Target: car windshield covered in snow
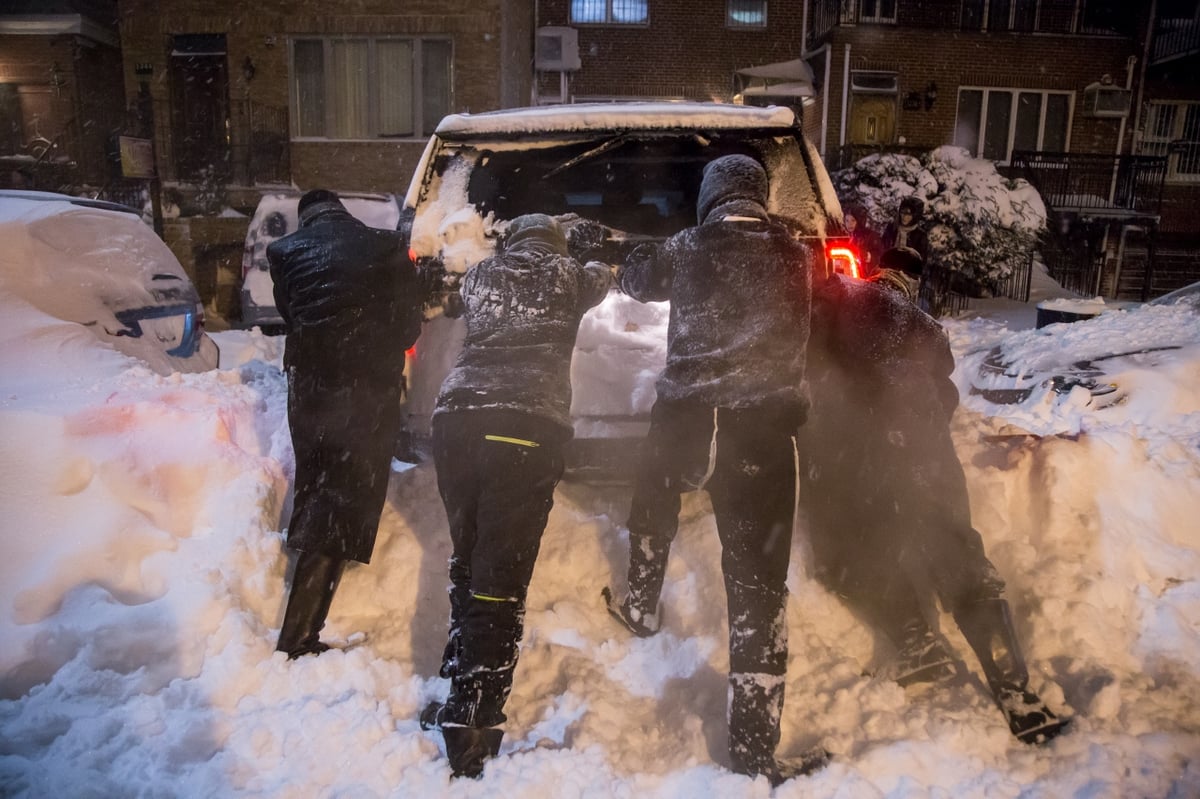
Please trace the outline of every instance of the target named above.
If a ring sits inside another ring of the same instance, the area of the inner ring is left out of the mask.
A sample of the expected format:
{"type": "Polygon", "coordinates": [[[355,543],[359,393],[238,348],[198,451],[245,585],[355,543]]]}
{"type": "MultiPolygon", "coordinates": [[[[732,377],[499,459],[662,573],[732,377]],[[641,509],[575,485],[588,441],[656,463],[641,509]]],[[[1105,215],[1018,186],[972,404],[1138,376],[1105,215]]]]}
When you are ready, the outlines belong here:
{"type": "Polygon", "coordinates": [[[219,349],[203,330],[203,308],[196,290],[171,250],[141,219],[138,211],[122,206],[51,193],[0,191],[0,286],[49,315],[83,325],[118,351],[143,361],[160,373],[203,371],[217,367],[219,349]]]}

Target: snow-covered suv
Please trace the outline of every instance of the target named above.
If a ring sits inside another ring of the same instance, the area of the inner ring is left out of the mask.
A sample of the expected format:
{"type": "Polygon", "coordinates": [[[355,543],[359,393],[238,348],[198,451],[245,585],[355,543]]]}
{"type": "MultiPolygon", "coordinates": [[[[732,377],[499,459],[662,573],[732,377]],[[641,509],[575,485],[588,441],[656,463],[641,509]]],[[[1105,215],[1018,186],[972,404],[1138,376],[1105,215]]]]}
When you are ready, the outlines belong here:
{"type": "MultiPolygon", "coordinates": [[[[718,157],[734,153],[750,154],[765,165],[770,180],[769,211],[792,227],[797,237],[811,241],[818,261],[811,269],[832,269],[833,244],[842,236],[840,207],[825,169],[791,109],[696,103],[616,103],[555,106],[447,116],[440,123],[415,171],[402,211],[401,228],[411,227],[411,254],[425,267],[443,271],[446,292],[454,291],[457,277],[492,252],[511,219],[533,211],[558,216],[570,227],[580,219],[598,222],[609,230],[601,251],[614,261],[635,242],[665,238],[696,223],[696,201],[704,165],[718,157]]],[[[667,309],[665,303],[640,304],[615,291],[583,320],[572,362],[574,450],[594,465],[602,449],[630,455],[628,446],[596,447],[591,442],[641,436],[654,398],[654,381],[665,360],[667,309]]],[[[439,313],[435,302],[410,363],[407,404],[414,432],[425,430],[441,383],[459,349],[466,326],[439,313]]]]}

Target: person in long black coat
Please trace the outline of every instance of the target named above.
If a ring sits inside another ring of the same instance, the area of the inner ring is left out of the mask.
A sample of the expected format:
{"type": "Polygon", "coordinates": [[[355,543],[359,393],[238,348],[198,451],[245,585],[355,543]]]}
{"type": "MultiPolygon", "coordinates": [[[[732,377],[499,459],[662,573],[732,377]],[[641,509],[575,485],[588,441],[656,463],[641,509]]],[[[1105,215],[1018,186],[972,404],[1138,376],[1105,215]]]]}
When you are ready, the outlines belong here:
{"type": "Polygon", "coordinates": [[[946,334],[934,319],[918,309],[903,291],[904,283],[864,282],[835,275],[818,280],[814,289],[808,372],[812,400],[809,421],[800,432],[801,496],[817,577],[862,617],[890,638],[898,654],[885,673],[902,684],[934,680],[957,672],[956,661],[929,623],[935,597],[951,613],[980,661],[985,677],[1015,736],[1027,742],[1054,737],[1062,723],[1027,687],[1028,673],[1011,622],[1003,582],[985,553],[981,537],[972,525],[966,477],[954,449],[949,423],[960,398],[951,377],[955,364],[946,334]]]}
{"type": "Polygon", "coordinates": [[[812,252],[767,215],[768,180],[763,166],[746,155],[718,157],[705,167],[697,207],[698,226],[684,230],[660,245],[643,245],[625,260],[617,277],[623,292],[640,301],[671,300],[666,366],[656,383],[657,395],[637,474],[629,517],[628,595],[619,598],[605,588],[609,610],[636,635],[651,635],[660,628],[659,600],[670,547],[677,531],[682,492],[704,489],[710,494],[720,538],[729,620],[730,762],[734,771],[780,782],[793,772],[776,761],[788,654],[785,615],[796,480],[794,434],[804,420],[808,401],[805,386],[805,342],[808,338],[812,252]]]}
{"type": "Polygon", "coordinates": [[[404,239],[396,232],[370,228],[349,214],[334,192],[314,190],[300,198],[298,231],[269,244],[267,251],[277,307],[287,327],[284,364],[288,379],[288,415],[296,462],[294,507],[287,529],[287,547],[298,552],[287,607],[276,648],[294,658],[329,648],[318,639],[346,561],[370,561],[388,483],[393,446],[402,423],[399,395],[406,351],[420,335],[422,291],[404,239]]]}
{"type": "Polygon", "coordinates": [[[609,267],[595,261],[582,266],[568,254],[567,241],[556,220],[540,213],[512,219],[503,250],[469,269],[458,288],[468,329],[462,350],[439,393],[432,422],[433,448],[439,491],[447,513],[453,548],[450,564],[450,626],[440,674],[452,680],[447,701],[430,703],[420,714],[423,729],[441,729],[454,776],[479,777],[486,760],[496,755],[502,736],[503,708],[510,691],[523,631],[525,600],[556,486],[564,471],[564,446],[572,437],[570,364],[581,317],[605,297],[613,280],[609,267]]]}

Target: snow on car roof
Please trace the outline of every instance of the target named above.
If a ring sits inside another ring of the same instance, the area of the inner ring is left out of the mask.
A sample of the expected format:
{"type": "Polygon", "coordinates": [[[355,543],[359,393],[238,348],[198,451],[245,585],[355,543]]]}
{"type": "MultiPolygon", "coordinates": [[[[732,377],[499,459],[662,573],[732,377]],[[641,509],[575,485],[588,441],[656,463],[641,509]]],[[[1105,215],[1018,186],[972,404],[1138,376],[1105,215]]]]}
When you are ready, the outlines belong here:
{"type": "Polygon", "coordinates": [[[0,190],[0,223],[20,219],[28,220],[66,212],[73,209],[86,208],[138,215],[137,211],[128,207],[104,201],[70,196],[57,193],[28,190],[0,190]]]}
{"type": "Polygon", "coordinates": [[[552,133],[600,130],[622,130],[735,129],[772,127],[791,128],[796,124],[794,111],[784,107],[762,107],[709,103],[586,103],[516,109],[475,114],[455,114],[445,117],[437,127],[436,135],[452,137],[492,134],[552,133]]]}

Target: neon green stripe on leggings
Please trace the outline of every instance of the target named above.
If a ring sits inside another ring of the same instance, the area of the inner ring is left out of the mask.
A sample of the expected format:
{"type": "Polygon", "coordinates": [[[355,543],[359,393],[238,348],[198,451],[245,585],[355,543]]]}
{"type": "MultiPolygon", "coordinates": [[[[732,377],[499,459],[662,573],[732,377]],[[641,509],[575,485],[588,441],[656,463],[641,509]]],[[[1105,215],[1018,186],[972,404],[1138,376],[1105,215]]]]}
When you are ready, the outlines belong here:
{"type": "Polygon", "coordinates": [[[534,441],[505,436],[487,434],[489,435],[485,435],[485,440],[512,444],[534,448],[540,447],[539,443],[534,441]]]}
{"type": "Polygon", "coordinates": [[[517,601],[513,598],[507,597],[499,597],[476,593],[472,593],[473,598],[483,601],[494,602],[508,602],[517,601]]]}

